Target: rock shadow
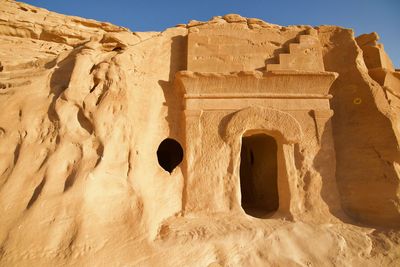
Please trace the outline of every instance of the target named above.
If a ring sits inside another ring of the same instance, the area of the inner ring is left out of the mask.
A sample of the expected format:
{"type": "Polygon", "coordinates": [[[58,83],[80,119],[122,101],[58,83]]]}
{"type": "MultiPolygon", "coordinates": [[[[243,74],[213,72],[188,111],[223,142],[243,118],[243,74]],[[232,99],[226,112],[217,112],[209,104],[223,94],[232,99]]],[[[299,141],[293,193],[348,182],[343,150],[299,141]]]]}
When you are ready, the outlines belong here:
{"type": "MultiPolygon", "coordinates": [[[[321,189],[320,193],[321,197],[328,207],[330,213],[337,218],[342,221],[348,223],[352,223],[352,222],[342,209],[340,196],[335,172],[332,171],[332,154],[336,157],[334,149],[333,138],[331,134],[331,121],[328,121],[325,126],[319,140],[320,144],[320,148],[315,156],[313,160],[313,165],[316,171],[320,174],[321,178],[321,189]]],[[[334,165],[333,168],[337,168],[334,165]]]]}
{"type": "Polygon", "coordinates": [[[171,47],[170,68],[169,81],[159,80],[158,83],[163,91],[165,101],[164,104],[167,108],[167,116],[164,118],[167,120],[170,131],[170,137],[175,138],[179,140],[183,140],[183,132],[182,130],[184,126],[182,125],[183,109],[183,97],[182,93],[178,90],[174,83],[175,73],[182,70],[186,70],[187,66],[187,36],[176,36],[172,38],[171,47]]]}
{"type": "Polygon", "coordinates": [[[48,110],[48,116],[51,122],[58,122],[59,118],[57,114],[55,109],[56,101],[68,86],[70,81],[75,64],[75,56],[79,51],[74,50],[64,59],[58,63],[54,65],[55,69],[50,79],[50,87],[49,96],[53,96],[52,97],[51,103],[48,110]]]}

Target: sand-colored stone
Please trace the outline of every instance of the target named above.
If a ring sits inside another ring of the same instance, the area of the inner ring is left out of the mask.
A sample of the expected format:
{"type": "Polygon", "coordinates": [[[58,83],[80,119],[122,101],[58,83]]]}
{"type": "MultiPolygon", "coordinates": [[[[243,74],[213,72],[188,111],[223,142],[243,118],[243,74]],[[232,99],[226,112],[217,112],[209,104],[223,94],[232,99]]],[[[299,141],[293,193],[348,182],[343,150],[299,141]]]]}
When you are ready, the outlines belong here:
{"type": "Polygon", "coordinates": [[[192,21],[161,32],[135,33],[112,24],[63,15],[9,0],[0,0],[0,266],[400,266],[400,73],[393,66],[375,32],[354,38],[352,30],[334,26],[281,26],[233,14],[215,17],[207,22],[192,21]],[[183,147],[183,161],[170,173],[160,166],[156,155],[159,145],[166,138],[176,139],[183,147]]]}

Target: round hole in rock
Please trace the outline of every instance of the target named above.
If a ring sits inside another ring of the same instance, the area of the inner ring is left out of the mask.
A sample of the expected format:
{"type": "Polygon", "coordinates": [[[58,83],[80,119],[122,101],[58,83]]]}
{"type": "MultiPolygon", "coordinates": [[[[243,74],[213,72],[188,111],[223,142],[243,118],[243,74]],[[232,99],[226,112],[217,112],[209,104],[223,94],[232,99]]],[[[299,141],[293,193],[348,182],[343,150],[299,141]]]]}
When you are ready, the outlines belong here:
{"type": "Polygon", "coordinates": [[[159,146],[157,152],[158,163],[162,168],[170,173],[180,164],[183,158],[183,151],[182,147],[176,140],[169,138],[167,138],[162,141],[159,146]]]}

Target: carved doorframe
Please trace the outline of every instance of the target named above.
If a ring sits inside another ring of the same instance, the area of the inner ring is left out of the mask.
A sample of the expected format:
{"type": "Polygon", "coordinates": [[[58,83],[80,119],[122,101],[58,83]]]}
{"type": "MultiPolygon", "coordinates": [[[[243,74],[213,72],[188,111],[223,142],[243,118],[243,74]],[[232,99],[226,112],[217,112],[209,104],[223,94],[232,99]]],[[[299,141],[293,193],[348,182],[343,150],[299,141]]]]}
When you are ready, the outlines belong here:
{"type": "Polygon", "coordinates": [[[279,216],[291,217],[291,201],[292,195],[296,193],[298,177],[294,160],[294,145],[302,139],[303,133],[300,125],[296,119],[288,113],[278,110],[267,108],[253,106],[239,110],[233,114],[226,125],[223,138],[226,143],[231,147],[230,164],[230,172],[233,176],[234,183],[236,186],[235,191],[236,197],[232,206],[240,205],[241,194],[240,187],[240,155],[242,138],[244,134],[248,134],[265,133],[275,138],[278,146],[277,158],[278,166],[278,184],[279,206],[278,210],[275,214],[279,216]]]}

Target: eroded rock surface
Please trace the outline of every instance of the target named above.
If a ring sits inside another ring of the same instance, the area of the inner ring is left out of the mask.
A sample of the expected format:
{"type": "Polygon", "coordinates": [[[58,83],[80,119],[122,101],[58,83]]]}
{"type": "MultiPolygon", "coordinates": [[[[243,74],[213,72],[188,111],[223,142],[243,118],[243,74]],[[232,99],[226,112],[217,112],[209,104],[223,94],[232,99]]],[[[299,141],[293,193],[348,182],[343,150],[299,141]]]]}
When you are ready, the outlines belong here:
{"type": "Polygon", "coordinates": [[[400,266],[400,161],[399,146],[400,72],[394,68],[376,33],[354,37],[351,30],[333,26],[281,26],[233,14],[214,18],[207,22],[192,21],[161,32],[135,33],[112,24],[63,15],[9,0],[1,0],[0,8],[0,265],[9,266],[99,266],[371,266],[400,266]]]}

